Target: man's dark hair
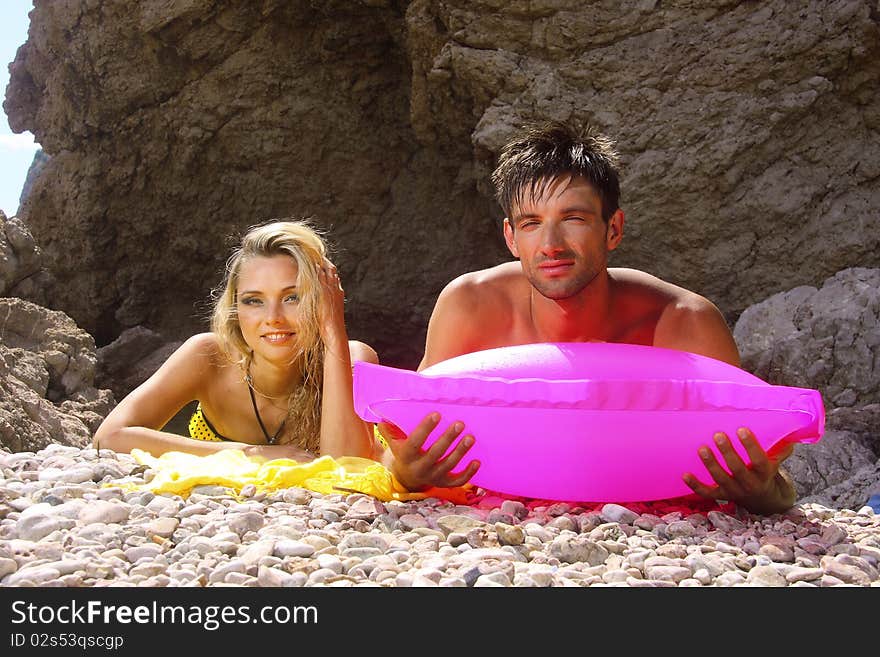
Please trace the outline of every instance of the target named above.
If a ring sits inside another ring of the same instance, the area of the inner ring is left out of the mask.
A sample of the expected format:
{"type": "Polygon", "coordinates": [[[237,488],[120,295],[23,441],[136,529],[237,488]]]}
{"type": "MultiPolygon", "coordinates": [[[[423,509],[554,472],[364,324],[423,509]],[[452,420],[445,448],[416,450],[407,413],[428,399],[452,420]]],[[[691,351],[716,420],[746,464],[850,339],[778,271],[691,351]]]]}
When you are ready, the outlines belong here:
{"type": "Polygon", "coordinates": [[[506,216],[510,218],[514,206],[521,206],[526,198],[534,200],[560,179],[582,177],[595,186],[601,198],[603,220],[607,222],[619,206],[620,191],[618,169],[619,158],[612,141],[588,128],[579,128],[557,121],[528,125],[502,149],[492,180],[496,190],[496,197],[506,216]]]}

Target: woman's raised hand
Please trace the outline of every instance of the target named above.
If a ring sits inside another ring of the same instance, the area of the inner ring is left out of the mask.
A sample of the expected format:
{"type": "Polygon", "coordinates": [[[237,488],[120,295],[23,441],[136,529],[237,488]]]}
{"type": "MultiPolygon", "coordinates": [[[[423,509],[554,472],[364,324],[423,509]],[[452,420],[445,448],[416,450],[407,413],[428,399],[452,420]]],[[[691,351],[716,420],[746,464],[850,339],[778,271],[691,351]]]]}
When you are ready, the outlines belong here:
{"type": "Polygon", "coordinates": [[[321,335],[326,345],[340,340],[347,342],[347,335],[344,322],[344,292],[336,266],[326,257],[323,264],[318,273],[321,286],[322,301],[321,305],[320,324],[321,335]]]}

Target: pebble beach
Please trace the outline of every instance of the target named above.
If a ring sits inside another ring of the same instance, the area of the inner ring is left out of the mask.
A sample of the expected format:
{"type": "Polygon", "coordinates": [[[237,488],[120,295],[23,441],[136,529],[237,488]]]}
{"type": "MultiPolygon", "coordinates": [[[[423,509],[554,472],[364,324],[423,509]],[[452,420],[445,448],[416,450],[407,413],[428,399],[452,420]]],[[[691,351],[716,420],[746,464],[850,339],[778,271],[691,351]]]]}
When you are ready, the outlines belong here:
{"type": "Polygon", "coordinates": [[[38,452],[0,453],[0,585],[7,587],[361,587],[738,587],[880,587],[880,517],[870,509],[833,509],[815,504],[799,504],[784,514],[765,517],[702,500],[620,504],[579,504],[517,498],[479,491],[467,506],[436,499],[384,502],[360,493],[323,494],[299,488],[263,492],[250,485],[238,491],[216,486],[198,486],[186,499],[137,489],[151,478],[153,472],[126,454],[54,445],[38,452]]]}

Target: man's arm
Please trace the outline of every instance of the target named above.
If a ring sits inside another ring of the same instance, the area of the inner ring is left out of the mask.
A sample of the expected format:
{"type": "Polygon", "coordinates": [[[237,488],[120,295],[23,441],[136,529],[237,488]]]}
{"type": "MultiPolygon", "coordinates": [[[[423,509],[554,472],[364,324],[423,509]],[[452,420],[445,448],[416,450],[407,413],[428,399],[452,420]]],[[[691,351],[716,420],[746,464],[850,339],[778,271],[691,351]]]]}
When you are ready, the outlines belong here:
{"type": "Polygon", "coordinates": [[[429,321],[424,355],[418,369],[420,371],[434,364],[481,348],[475,328],[479,323],[478,314],[479,310],[478,293],[475,282],[471,281],[469,275],[463,275],[450,282],[440,293],[429,321]]]}
{"type": "MultiPolygon", "coordinates": [[[[709,446],[700,446],[699,457],[714,480],[715,486],[704,485],[691,473],[685,473],[683,479],[690,488],[705,498],[732,500],[753,513],[768,514],[784,512],[793,505],[796,499],[796,491],[790,478],[779,466],[791,454],[794,446],[780,443],[768,453],[763,450],[751,431],[742,427],[738,432],[738,438],[749,457],[750,464],[746,465],[734,449],[728,436],[719,432],[712,437],[728,469],[724,469],[709,446]]],[[[674,302],[663,312],[655,330],[654,346],[676,349],[711,357],[736,366],[740,365],[739,353],[731,333],[721,313],[711,302],[696,294],[674,302]]]]}

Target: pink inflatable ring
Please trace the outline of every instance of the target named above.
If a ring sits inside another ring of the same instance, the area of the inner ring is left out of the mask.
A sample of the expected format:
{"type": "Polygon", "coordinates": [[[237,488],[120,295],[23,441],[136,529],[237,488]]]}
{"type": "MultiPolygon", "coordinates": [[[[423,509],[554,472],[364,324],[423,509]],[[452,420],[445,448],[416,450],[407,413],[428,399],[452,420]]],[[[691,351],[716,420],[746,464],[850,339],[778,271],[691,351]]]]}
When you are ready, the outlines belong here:
{"type": "Polygon", "coordinates": [[[734,435],[739,426],[750,428],[765,451],[780,441],[816,442],[824,432],[824,409],[819,392],[809,389],[775,386],[724,362],[685,352],[637,345],[602,343],[542,343],[500,348],[462,355],[417,372],[360,362],[354,366],[354,399],[357,413],[368,422],[391,421],[408,433],[432,410],[441,413],[443,420],[424,445],[429,446],[452,421],[461,420],[477,441],[464,460],[478,459],[482,465],[471,482],[484,488],[513,495],[554,500],[606,502],[665,499],[693,493],[680,478],[688,470],[709,484],[711,480],[696,452],[700,445],[710,445],[724,464],[711,438],[716,431],[725,431],[746,463],[749,458],[734,435]]]}

